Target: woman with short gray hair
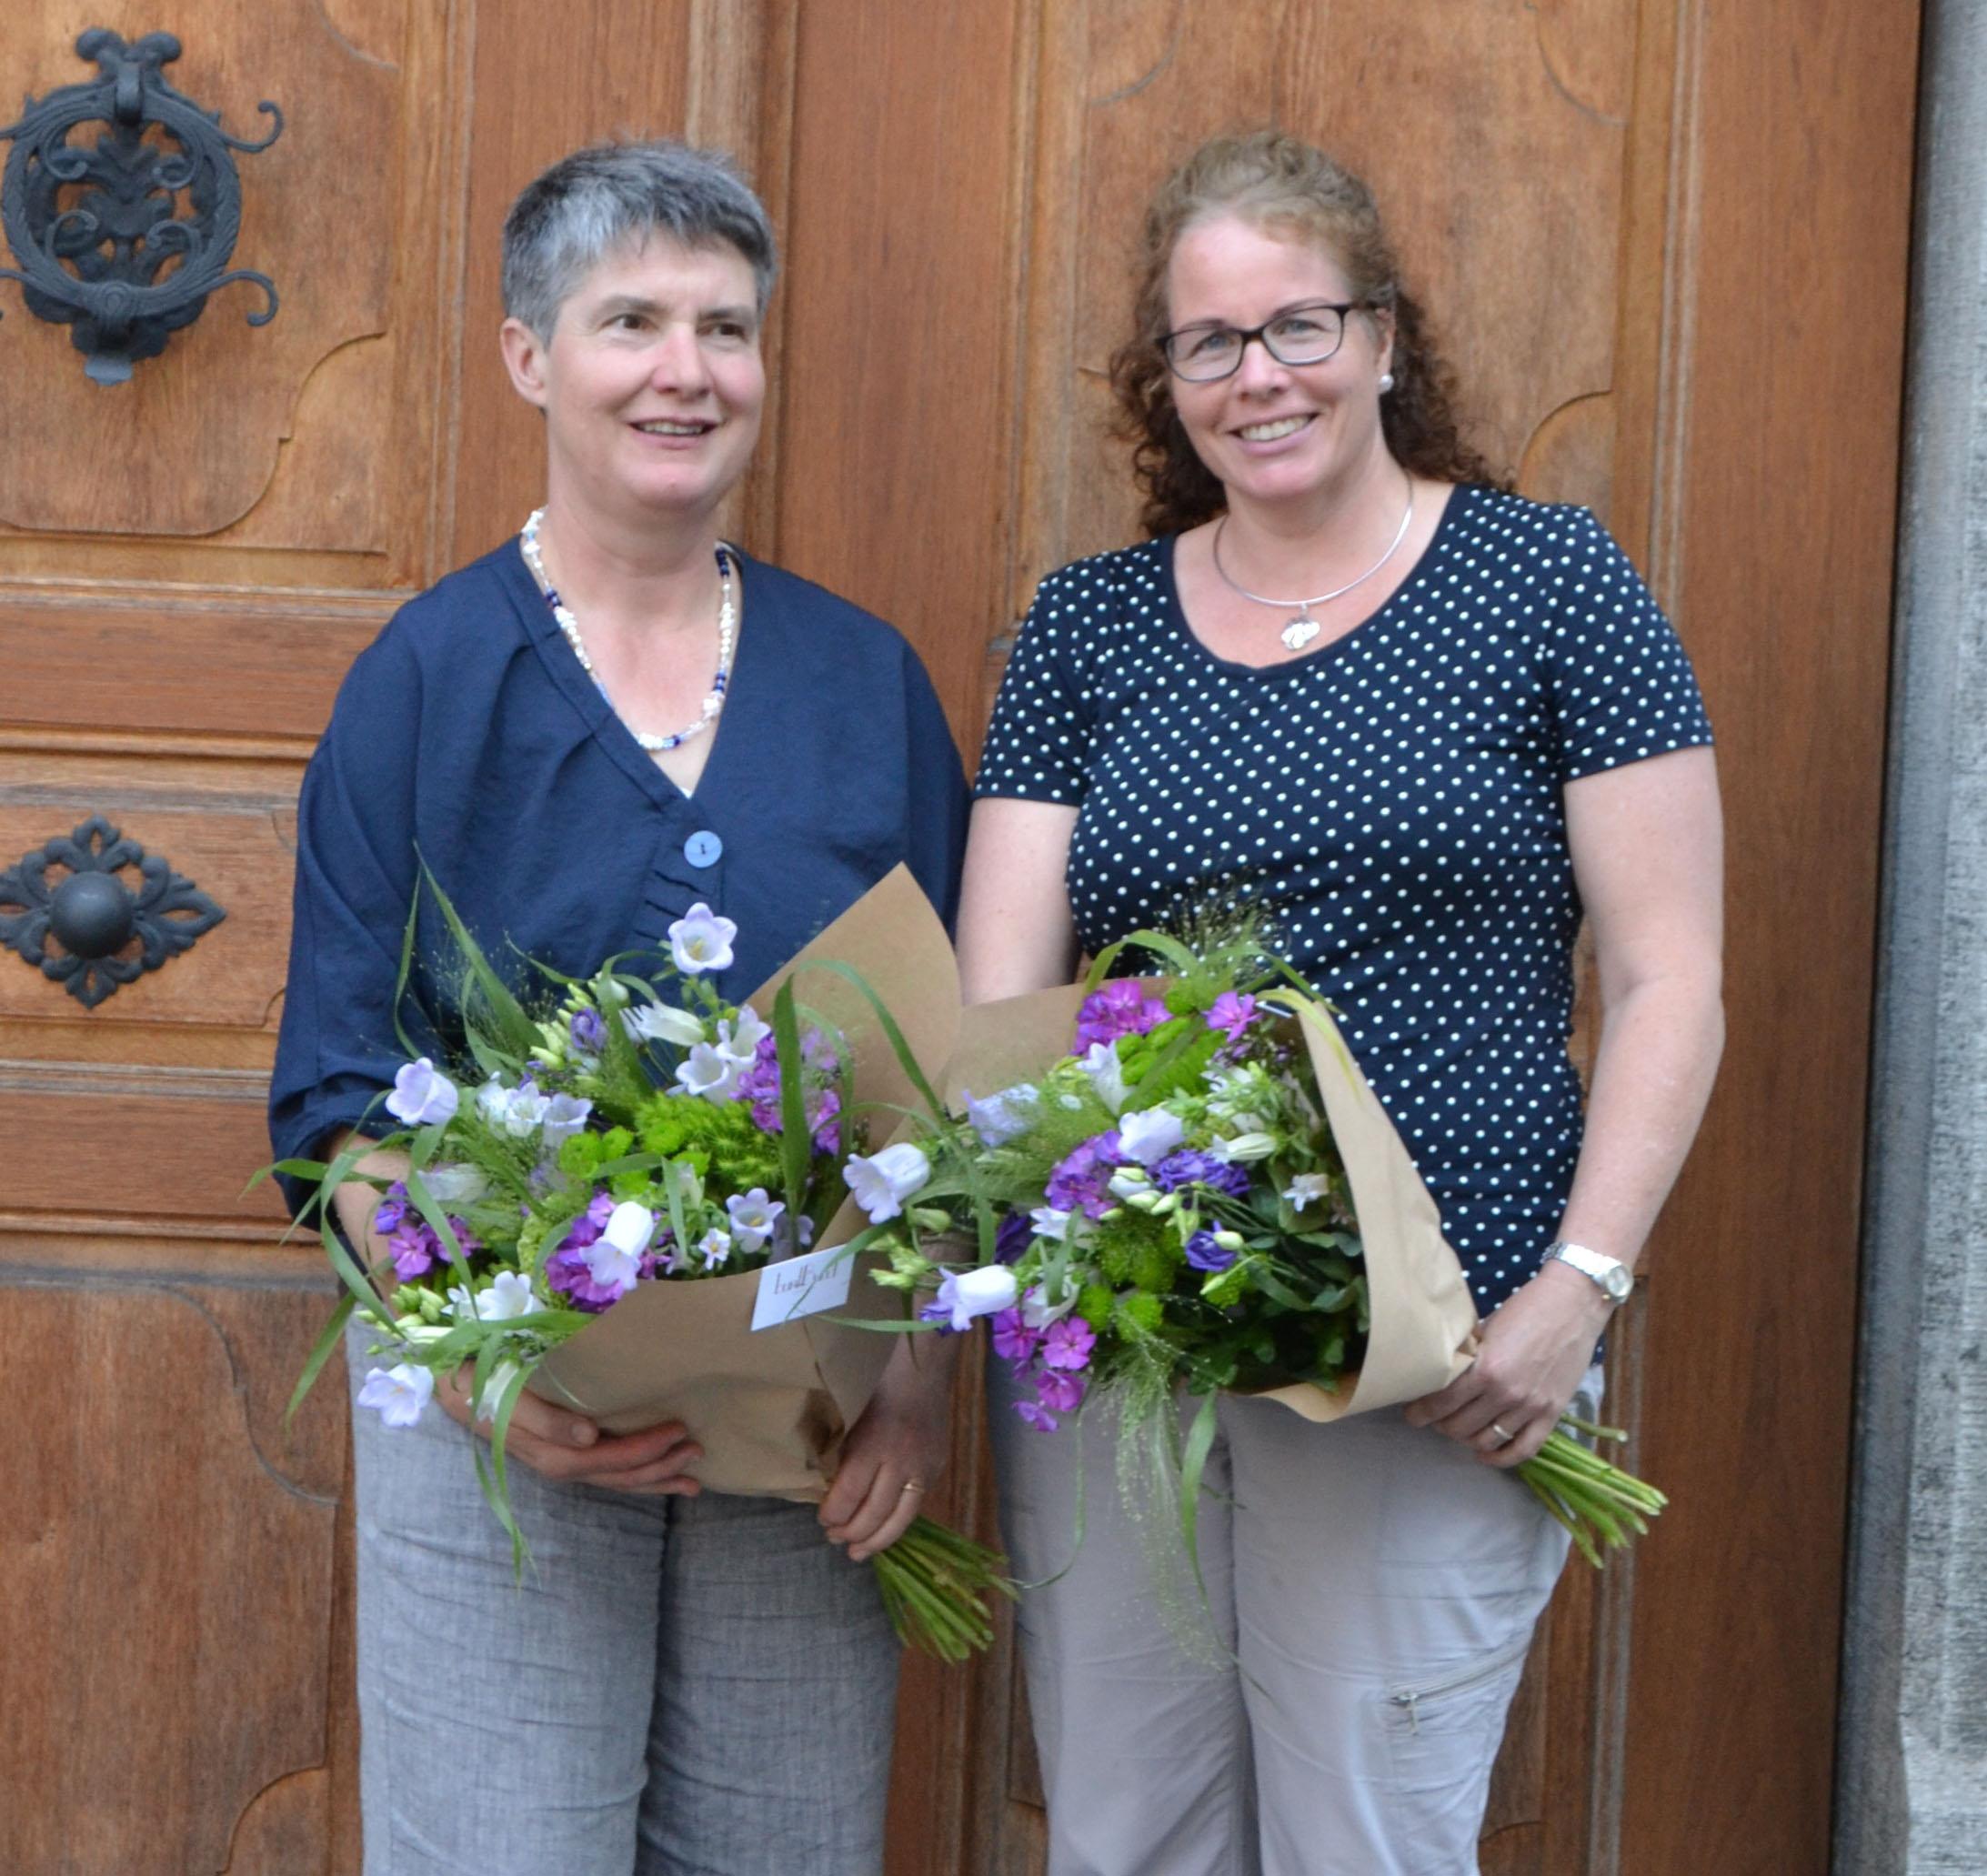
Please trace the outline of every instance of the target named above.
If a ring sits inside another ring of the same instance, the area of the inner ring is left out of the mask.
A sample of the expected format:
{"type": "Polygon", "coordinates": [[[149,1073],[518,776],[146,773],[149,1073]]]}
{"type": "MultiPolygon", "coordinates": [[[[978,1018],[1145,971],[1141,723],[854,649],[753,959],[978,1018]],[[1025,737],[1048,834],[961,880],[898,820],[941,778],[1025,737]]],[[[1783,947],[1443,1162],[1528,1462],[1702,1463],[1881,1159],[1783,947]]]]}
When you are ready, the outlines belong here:
{"type": "MultiPolygon", "coordinates": [[[[609,955],[667,950],[667,927],[701,899],[738,927],[719,993],[742,996],[900,861],[951,922],[965,823],[964,777],[943,714],[916,655],[888,625],[719,539],[717,514],[749,463],[767,390],[759,333],[778,261],[765,210],[726,159],[667,142],[578,150],[524,190],[504,228],[502,354],[515,388],[546,417],[546,502],[516,537],[402,608],[349,674],[302,790],[293,952],[270,1112],[278,1157],[326,1156],[368,1129],[395,1065],[396,968],[420,855],[492,956],[507,944],[564,972],[589,972],[609,955]]],[[[880,1867],[898,1651],[866,1559],[900,1536],[945,1458],[948,1367],[905,1337],[821,1507],[698,1492],[697,1427],[615,1435],[527,1393],[507,1432],[512,1499],[534,1565],[515,1585],[508,1540],[478,1494],[465,1389],[437,1389],[447,1418],[390,1431],[366,1411],[355,1414],[362,1795],[366,1876],[873,1876],[880,1867]]],[[[337,1199],[344,1230],[384,1263],[370,1189],[349,1183],[337,1199]]],[[[424,934],[414,977],[423,1004],[444,1005],[424,934]]]]}

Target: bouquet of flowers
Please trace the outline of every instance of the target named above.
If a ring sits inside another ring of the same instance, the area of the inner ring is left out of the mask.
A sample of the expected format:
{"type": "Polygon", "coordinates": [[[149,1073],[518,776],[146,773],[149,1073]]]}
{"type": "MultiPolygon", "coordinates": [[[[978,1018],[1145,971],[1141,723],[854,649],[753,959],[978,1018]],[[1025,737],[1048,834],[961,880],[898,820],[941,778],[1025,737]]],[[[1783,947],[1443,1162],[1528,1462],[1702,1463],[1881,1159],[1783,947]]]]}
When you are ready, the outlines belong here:
{"type": "MultiPolygon", "coordinates": [[[[839,1161],[864,1143],[868,1083],[858,1056],[895,1055],[895,1071],[921,1079],[912,1044],[854,968],[825,960],[873,928],[891,931],[893,948],[949,958],[935,917],[901,868],[758,995],[735,1006],[718,997],[707,975],[730,966],[737,927],[700,904],[669,928],[671,954],[658,984],[611,959],[584,979],[534,967],[542,994],[527,1006],[497,973],[431,880],[455,949],[464,1056],[441,1067],[428,1055],[406,1061],[382,1100],[397,1130],[349,1147],[329,1163],[288,1160],[273,1169],[315,1183],[309,1206],[346,1294],[312,1352],[296,1395],[304,1398],[357,1309],[374,1326],[378,1358],[357,1397],[392,1426],[411,1425],[429,1405],[437,1376],[469,1369],[475,1413],[491,1426],[490,1457],[477,1456],[486,1492],[523,1566],[525,1545],[509,1504],[503,1440],[526,1387],[593,1415],[617,1432],[683,1417],[705,1448],[698,1476],[708,1489],[816,1499],[888,1354],[888,1338],[843,1330],[820,1298],[847,1289],[853,1258],[832,1226],[848,1203],[839,1161]],[[332,1197],[354,1179],[383,1189],[373,1229],[385,1237],[397,1285],[382,1297],[333,1226],[332,1197]],[[794,973],[812,963],[838,975],[869,1020],[860,1036],[798,1002],[794,973]],[[377,1150],[404,1153],[407,1169],[394,1179],[359,1173],[356,1162],[377,1150]]],[[[982,1591],[1006,1589],[997,1556],[924,1518],[871,1561],[900,1637],[957,1660],[992,1638],[982,1591]]],[[[949,1047],[949,1028],[917,1024],[927,1054],[949,1047]]],[[[922,1005],[944,1011],[943,989],[922,1005]]]]}
{"type": "MultiPolygon", "coordinates": [[[[981,1189],[1000,1219],[990,1255],[964,1265],[911,1228],[896,1231],[881,1282],[937,1294],[920,1314],[944,1331],[980,1321],[1029,1392],[1016,1410],[1046,1433],[1090,1398],[1107,1397],[1119,1412],[1119,1472],[1129,1502],[1183,1534],[1191,1560],[1199,1491],[1219,1389],[1268,1394],[1315,1420],[1409,1400],[1444,1385],[1468,1364],[1475,1339],[1475,1309],[1427,1192],[1320,999],[1249,933],[1193,948],[1162,933],[1140,932],[1126,941],[1159,956],[1174,977],[1104,980],[1121,947],[1100,956],[1088,985],[978,1008],[954,1069],[1003,1091],[963,1103],[977,1141],[969,1169],[954,1171],[947,1189],[981,1189]],[[1175,1400],[1180,1389],[1201,1401],[1183,1440],[1175,1400]]],[[[1626,1435],[1569,1418],[1536,1458],[1514,1469],[1595,1565],[1663,1506],[1662,1495],[1597,1457],[1585,1440],[1626,1435]]]]}

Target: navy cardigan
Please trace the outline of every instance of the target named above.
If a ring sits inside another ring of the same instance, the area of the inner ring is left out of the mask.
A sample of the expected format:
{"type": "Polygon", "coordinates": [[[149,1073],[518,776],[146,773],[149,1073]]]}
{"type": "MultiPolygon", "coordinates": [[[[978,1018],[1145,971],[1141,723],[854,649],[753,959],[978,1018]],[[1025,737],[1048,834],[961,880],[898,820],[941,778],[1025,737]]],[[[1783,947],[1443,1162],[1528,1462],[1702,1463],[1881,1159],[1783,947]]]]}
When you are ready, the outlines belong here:
{"type": "MultiPolygon", "coordinates": [[[[277,1157],[313,1156],[333,1130],[354,1127],[405,1058],[396,1042],[392,998],[420,855],[493,960],[526,956],[580,975],[617,952],[667,950],[667,926],[699,899],[738,923],[734,966],[714,980],[722,994],[743,997],[901,859],[951,926],[968,808],[962,767],[937,697],[917,655],[891,627],[806,580],[755,560],[743,560],[744,627],[714,744],[694,793],[685,796],[642,750],[572,654],[512,540],[402,607],[349,672],[301,788],[291,959],[270,1099],[270,1129],[277,1157]]],[[[434,1010],[440,921],[423,907],[414,991],[434,1010]]],[[[421,1047],[447,1045],[409,1019],[421,1047]]],[[[366,1130],[385,1133],[393,1124],[380,1109],[366,1130]]]]}

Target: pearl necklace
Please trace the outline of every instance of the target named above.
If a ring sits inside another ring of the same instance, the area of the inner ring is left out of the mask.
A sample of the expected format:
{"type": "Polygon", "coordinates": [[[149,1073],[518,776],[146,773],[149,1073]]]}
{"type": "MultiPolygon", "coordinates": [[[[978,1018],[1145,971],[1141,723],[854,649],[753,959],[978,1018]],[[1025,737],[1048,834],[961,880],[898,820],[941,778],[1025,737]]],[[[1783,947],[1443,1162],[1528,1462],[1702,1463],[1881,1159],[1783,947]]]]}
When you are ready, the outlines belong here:
{"type": "Polygon", "coordinates": [[[1281,641],[1290,650],[1301,650],[1323,629],[1320,622],[1310,617],[1309,608],[1330,602],[1356,588],[1381,570],[1394,556],[1409,530],[1414,509],[1414,491],[1411,477],[1409,482],[1407,507],[1391,542],[1377,561],[1356,578],[1331,591],[1308,598],[1292,600],[1266,597],[1245,589],[1227,573],[1220,561],[1219,544],[1227,516],[1218,520],[1210,546],[1214,569],[1224,584],[1239,596],[1259,605],[1287,609],[1296,607],[1299,615],[1280,633],[1281,641]]]}
{"type": "MultiPolygon", "coordinates": [[[[663,735],[629,728],[639,747],[651,754],[673,749],[700,734],[716,719],[723,707],[732,658],[737,617],[732,575],[736,556],[725,542],[718,542],[715,552],[721,582],[718,665],[709,691],[703,701],[697,719],[678,731],[663,735]]],[[[585,647],[576,617],[564,604],[547,578],[537,537],[545,510],[533,511],[519,534],[521,554],[553,613],[554,618],[584,670],[605,697],[608,694],[585,647]]]]}

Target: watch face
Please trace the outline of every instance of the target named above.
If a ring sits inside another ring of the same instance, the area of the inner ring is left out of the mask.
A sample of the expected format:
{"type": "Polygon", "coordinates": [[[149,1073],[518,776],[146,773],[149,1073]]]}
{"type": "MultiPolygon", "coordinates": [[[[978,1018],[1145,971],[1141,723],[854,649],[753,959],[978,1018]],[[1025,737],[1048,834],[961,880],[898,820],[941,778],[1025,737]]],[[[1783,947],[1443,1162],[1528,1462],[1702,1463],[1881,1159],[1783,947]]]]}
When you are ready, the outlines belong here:
{"type": "Polygon", "coordinates": [[[1601,1281],[1605,1292],[1613,1301],[1620,1302],[1625,1300],[1632,1291],[1632,1276],[1627,1269],[1618,1263],[1603,1274],[1601,1281]]]}

